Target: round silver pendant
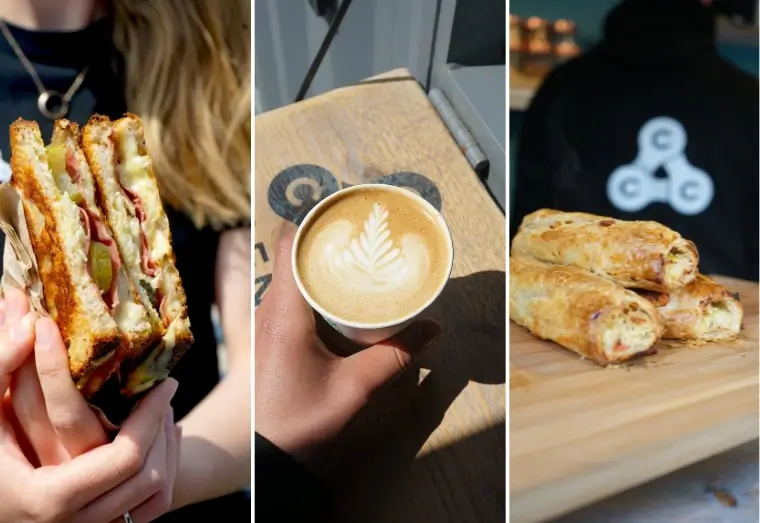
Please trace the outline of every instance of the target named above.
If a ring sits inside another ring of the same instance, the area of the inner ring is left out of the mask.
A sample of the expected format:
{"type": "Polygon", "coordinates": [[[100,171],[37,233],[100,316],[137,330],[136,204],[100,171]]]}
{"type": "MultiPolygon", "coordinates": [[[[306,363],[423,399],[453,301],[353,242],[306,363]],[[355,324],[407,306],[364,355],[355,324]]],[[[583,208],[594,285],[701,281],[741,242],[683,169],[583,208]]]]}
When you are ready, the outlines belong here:
{"type": "Polygon", "coordinates": [[[42,115],[51,120],[56,120],[65,117],[69,110],[69,104],[62,94],[56,91],[49,90],[40,94],[37,102],[38,108],[42,115]]]}

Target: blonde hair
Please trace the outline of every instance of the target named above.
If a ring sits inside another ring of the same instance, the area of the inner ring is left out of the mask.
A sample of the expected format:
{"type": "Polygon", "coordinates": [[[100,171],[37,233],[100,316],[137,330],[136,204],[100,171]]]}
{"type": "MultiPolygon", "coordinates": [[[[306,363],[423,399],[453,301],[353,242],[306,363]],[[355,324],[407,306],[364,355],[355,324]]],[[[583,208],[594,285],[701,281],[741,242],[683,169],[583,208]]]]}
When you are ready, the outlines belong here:
{"type": "Polygon", "coordinates": [[[216,228],[250,220],[251,104],[251,64],[250,0],[114,0],[113,5],[114,41],[125,62],[127,110],[140,116],[144,123],[147,145],[152,157],[162,196],[166,203],[185,212],[199,228],[208,225],[216,228]]]}

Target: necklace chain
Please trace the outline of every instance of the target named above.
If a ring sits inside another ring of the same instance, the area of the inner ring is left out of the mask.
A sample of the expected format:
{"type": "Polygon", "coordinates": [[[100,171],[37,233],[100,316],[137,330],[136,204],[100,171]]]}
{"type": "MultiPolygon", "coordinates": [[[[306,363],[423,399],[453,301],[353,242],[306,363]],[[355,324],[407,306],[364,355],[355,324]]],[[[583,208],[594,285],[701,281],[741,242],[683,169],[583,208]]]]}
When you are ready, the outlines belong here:
{"type": "Polygon", "coordinates": [[[89,70],[89,65],[80,71],[67,91],[62,94],[56,91],[46,89],[32,63],[27,57],[3,20],[0,20],[0,30],[5,38],[24,67],[30,75],[39,93],[38,102],[38,107],[41,113],[46,117],[53,120],[64,117],[68,112],[70,101],[81,86],[89,70]],[[50,102],[57,98],[60,100],[60,107],[56,110],[50,108],[50,102]]]}

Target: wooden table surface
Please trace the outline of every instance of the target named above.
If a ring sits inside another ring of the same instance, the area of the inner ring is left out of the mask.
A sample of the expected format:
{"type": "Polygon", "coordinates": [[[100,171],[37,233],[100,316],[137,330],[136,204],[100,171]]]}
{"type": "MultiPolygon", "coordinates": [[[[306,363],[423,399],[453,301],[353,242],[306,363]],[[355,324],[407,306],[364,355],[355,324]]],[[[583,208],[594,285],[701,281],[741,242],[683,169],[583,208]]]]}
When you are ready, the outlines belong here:
{"type": "Polygon", "coordinates": [[[616,523],[756,523],[760,520],[758,490],[758,440],[756,439],[725,452],[594,504],[552,521],[552,523],[608,523],[612,520],[616,523]]]}
{"type": "MultiPolygon", "coordinates": [[[[443,324],[444,334],[422,359],[420,368],[397,380],[349,429],[349,444],[328,481],[340,501],[332,521],[351,523],[486,523],[505,521],[505,341],[506,319],[505,290],[505,218],[477,178],[420,87],[406,70],[399,70],[255,117],[255,171],[256,297],[257,305],[270,280],[275,242],[284,221],[298,223],[318,200],[345,186],[369,182],[390,183],[414,190],[440,209],[451,229],[456,255],[451,281],[427,314],[443,324]]],[[[329,330],[320,332],[337,351],[343,347],[329,330]]]]}
{"type": "Polygon", "coordinates": [[[728,288],[739,293],[745,310],[742,332],[738,340],[693,347],[660,343],[659,354],[616,367],[603,368],[553,343],[539,340],[524,329],[510,322],[510,509],[514,523],[534,523],[547,520],[643,483],[757,438],[758,432],[758,284],[750,282],[717,277],[728,288]]]}

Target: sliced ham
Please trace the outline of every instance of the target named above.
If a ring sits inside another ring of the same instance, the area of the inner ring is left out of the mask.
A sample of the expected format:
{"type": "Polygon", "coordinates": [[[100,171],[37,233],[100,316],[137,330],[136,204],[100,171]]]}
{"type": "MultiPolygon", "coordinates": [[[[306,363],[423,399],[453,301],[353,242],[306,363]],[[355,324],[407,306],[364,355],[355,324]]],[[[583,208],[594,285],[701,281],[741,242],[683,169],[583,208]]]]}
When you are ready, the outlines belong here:
{"type": "MultiPolygon", "coordinates": [[[[159,270],[155,263],[150,256],[150,250],[148,240],[144,231],[143,224],[146,218],[143,204],[139,195],[125,188],[119,180],[119,185],[128,203],[129,209],[133,216],[137,218],[139,224],[140,244],[141,268],[144,274],[150,278],[155,278],[158,274],[159,270]]],[[[122,163],[119,152],[119,144],[115,133],[111,133],[110,137],[113,147],[115,163],[115,167],[122,163]]],[[[157,298],[160,304],[163,299],[157,290],[157,298]]]]}
{"type": "MultiPolygon", "coordinates": [[[[112,275],[111,285],[107,293],[103,293],[103,299],[109,309],[113,309],[119,303],[117,290],[118,280],[117,276],[118,270],[121,265],[120,257],[115,242],[107,230],[104,224],[94,212],[84,209],[84,204],[79,206],[80,214],[80,220],[86,233],[85,252],[89,255],[92,240],[93,241],[99,242],[108,248],[111,259],[112,275]]],[[[92,271],[89,262],[87,265],[88,271],[92,271]]]]}
{"type": "MultiPolygon", "coordinates": [[[[110,311],[118,305],[118,271],[121,265],[120,256],[116,244],[99,215],[86,208],[86,203],[82,201],[79,205],[80,220],[85,232],[85,253],[89,256],[91,242],[95,241],[104,245],[109,251],[111,260],[112,278],[109,290],[102,295],[104,302],[110,311]]],[[[78,187],[82,191],[76,157],[70,149],[66,151],[66,165],[67,171],[72,180],[78,187]]],[[[91,266],[87,262],[87,269],[91,272],[91,266]]]]}
{"type": "Polygon", "coordinates": [[[167,302],[166,297],[157,292],[159,303],[159,314],[163,321],[165,327],[168,327],[170,322],[170,318],[165,309],[167,302]]]}
{"type": "Polygon", "coordinates": [[[130,204],[130,209],[138,220],[140,225],[141,257],[141,267],[143,271],[148,277],[153,278],[158,274],[158,270],[150,255],[149,244],[143,228],[143,224],[145,220],[145,214],[142,202],[139,196],[133,192],[120,185],[123,192],[130,204]]]}
{"type": "Polygon", "coordinates": [[[142,224],[145,220],[145,215],[141,199],[138,195],[122,186],[121,186],[124,193],[132,204],[134,211],[135,215],[142,224]]]}
{"type": "Polygon", "coordinates": [[[150,256],[150,253],[146,235],[144,233],[141,227],[141,267],[144,273],[151,278],[153,278],[158,274],[158,270],[150,256]]]}
{"type": "Polygon", "coordinates": [[[65,157],[66,169],[73,182],[78,185],[80,181],[79,178],[78,162],[74,153],[71,149],[67,149],[65,157]]]}
{"type": "Polygon", "coordinates": [[[121,262],[117,246],[105,225],[98,216],[90,211],[87,211],[92,228],[92,234],[91,239],[104,245],[108,248],[111,259],[112,273],[112,278],[110,287],[107,293],[104,293],[103,298],[110,310],[114,308],[119,304],[117,286],[118,288],[118,271],[121,265],[121,262]]]}
{"type": "Polygon", "coordinates": [[[80,221],[85,231],[85,254],[89,253],[90,248],[91,236],[91,226],[88,212],[80,206],[79,208],[80,216],[80,221]]]}

